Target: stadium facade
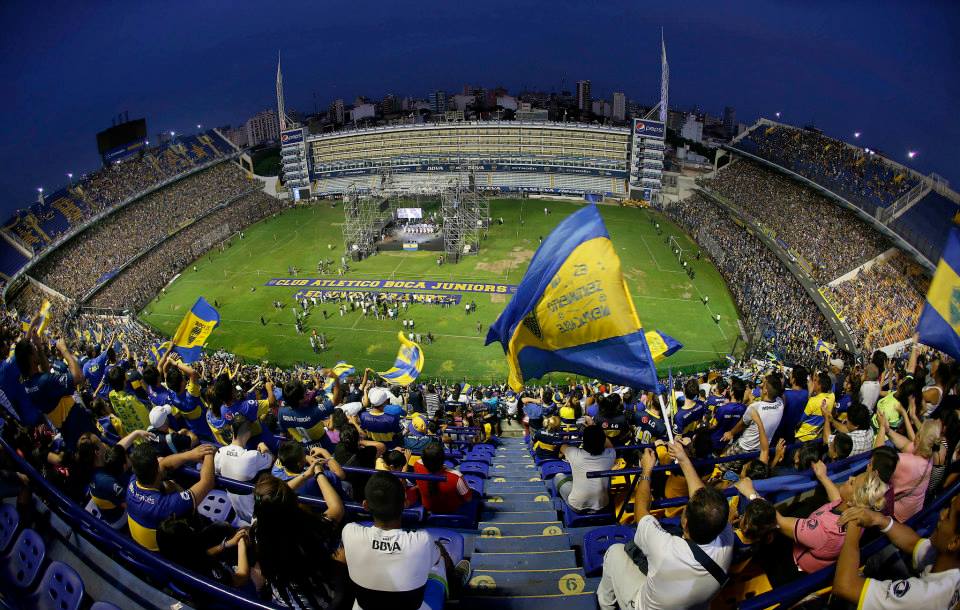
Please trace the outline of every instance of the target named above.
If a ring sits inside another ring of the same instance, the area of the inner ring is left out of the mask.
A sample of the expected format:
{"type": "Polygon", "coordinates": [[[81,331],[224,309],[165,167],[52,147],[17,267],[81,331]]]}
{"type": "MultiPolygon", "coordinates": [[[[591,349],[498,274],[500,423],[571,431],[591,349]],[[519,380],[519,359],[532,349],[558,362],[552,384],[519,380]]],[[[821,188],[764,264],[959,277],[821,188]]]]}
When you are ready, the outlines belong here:
{"type": "Polygon", "coordinates": [[[631,176],[644,190],[640,193],[650,198],[659,192],[663,161],[663,130],[661,126],[658,144],[648,132],[638,148],[633,129],[586,124],[509,121],[485,121],[375,127],[322,134],[309,134],[305,128],[284,131],[282,135],[282,164],[289,184],[297,199],[307,195],[322,197],[342,195],[352,189],[362,192],[388,187],[402,194],[436,192],[463,180],[465,174],[472,173],[480,190],[509,193],[526,192],[579,196],[592,195],[615,198],[630,197],[631,176]]]}

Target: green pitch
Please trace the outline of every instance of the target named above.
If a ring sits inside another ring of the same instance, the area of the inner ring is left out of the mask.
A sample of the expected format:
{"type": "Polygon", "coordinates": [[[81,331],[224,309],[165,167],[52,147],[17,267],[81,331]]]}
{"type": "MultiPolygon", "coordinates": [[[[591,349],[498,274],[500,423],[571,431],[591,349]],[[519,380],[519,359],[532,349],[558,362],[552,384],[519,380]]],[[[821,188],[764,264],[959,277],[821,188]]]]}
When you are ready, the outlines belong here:
{"type": "MultiPolygon", "coordinates": [[[[323,204],[290,210],[247,229],[243,240],[235,239],[225,251],[208,254],[186,268],[181,276],[141,313],[141,319],[169,337],[198,295],[218,304],[222,322],[209,339],[208,349],[224,348],[246,359],[288,366],[302,363],[328,365],[340,360],[385,371],[392,364],[397,350],[400,320],[377,320],[358,311],[340,317],[336,303],[317,304],[306,321],[306,328],[326,333],[329,350],[319,355],[312,352],[307,334],[297,335],[294,323],[294,287],[265,287],[268,279],[288,277],[288,267],[298,267],[303,278],[321,277],[316,270],[320,258],[338,260],[343,253],[341,232],[343,209],[323,204]],[[272,307],[277,299],[287,305],[282,311],[272,307]]],[[[641,209],[600,206],[644,328],[660,330],[678,339],[686,347],[661,363],[660,368],[692,369],[723,360],[738,336],[737,311],[723,280],[708,258],[693,260],[697,248],[682,231],[658,213],[641,209]],[[665,239],[672,234],[680,241],[697,275],[692,282],[681,269],[665,239]],[[659,237],[651,220],[659,222],[665,233],[659,237]],[[719,325],[710,318],[713,313],[722,316],[719,325]]],[[[582,204],[555,201],[510,199],[491,201],[491,217],[504,219],[503,226],[494,222],[479,254],[437,267],[437,252],[386,252],[352,264],[346,279],[370,279],[471,281],[518,284],[539,244],[539,239],[582,204]]],[[[508,368],[500,345],[483,346],[487,329],[506,305],[507,296],[463,292],[462,305],[448,308],[416,303],[398,317],[415,319],[417,333],[433,333],[436,342],[424,346],[426,377],[446,379],[468,379],[480,382],[504,379],[508,368]],[[477,313],[465,314],[463,303],[476,302],[477,313]]]]}

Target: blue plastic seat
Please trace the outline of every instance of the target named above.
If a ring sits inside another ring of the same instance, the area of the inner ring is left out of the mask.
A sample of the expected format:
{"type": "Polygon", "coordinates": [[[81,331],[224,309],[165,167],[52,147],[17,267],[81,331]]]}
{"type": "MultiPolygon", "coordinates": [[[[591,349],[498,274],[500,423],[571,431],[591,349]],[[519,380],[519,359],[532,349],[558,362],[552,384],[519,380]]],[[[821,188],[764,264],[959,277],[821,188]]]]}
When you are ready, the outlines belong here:
{"type": "Polygon", "coordinates": [[[19,514],[14,506],[7,504],[0,504],[0,552],[6,551],[13,539],[19,527],[20,521],[19,514]]]}
{"type": "Polygon", "coordinates": [[[9,553],[0,560],[0,582],[8,583],[17,589],[23,590],[29,588],[34,582],[44,560],[46,551],[44,541],[37,532],[31,529],[25,529],[20,534],[9,553]]]}
{"type": "Polygon", "coordinates": [[[210,491],[197,508],[198,512],[215,522],[231,522],[233,518],[231,514],[233,510],[232,504],[227,493],[221,490],[215,489],[210,491]]]}
{"type": "Polygon", "coordinates": [[[583,540],[583,568],[587,577],[601,576],[604,555],[609,547],[614,544],[623,544],[633,539],[636,527],[617,525],[596,527],[585,534],[583,540]]]}
{"type": "Polygon", "coordinates": [[[485,479],[488,478],[489,472],[489,465],[482,462],[470,461],[465,461],[459,465],[458,469],[461,474],[473,474],[485,479]]]}
{"type": "Polygon", "coordinates": [[[426,526],[443,528],[466,529],[476,529],[478,521],[477,517],[480,505],[480,500],[476,496],[461,507],[456,513],[448,514],[443,514],[429,513],[425,521],[426,526]]]}
{"type": "Polygon", "coordinates": [[[471,461],[480,462],[488,465],[492,465],[493,461],[493,456],[489,455],[485,453],[477,453],[471,452],[464,455],[463,461],[471,461]]]}
{"type": "Polygon", "coordinates": [[[31,603],[30,607],[40,610],[79,610],[84,594],[84,584],[79,574],[70,565],[54,560],[48,567],[41,580],[36,591],[30,595],[27,601],[31,603]]]}
{"type": "Polygon", "coordinates": [[[540,467],[540,472],[541,476],[544,480],[548,480],[561,473],[566,473],[568,474],[572,472],[570,465],[565,461],[557,460],[555,461],[544,462],[540,467]]]}
{"type": "Polygon", "coordinates": [[[455,564],[464,558],[464,538],[460,533],[444,528],[429,527],[424,529],[439,543],[445,548],[455,564]]]}
{"type": "Polygon", "coordinates": [[[463,475],[463,478],[469,487],[477,493],[483,496],[485,488],[485,479],[475,474],[469,473],[463,475]]]}
{"type": "Polygon", "coordinates": [[[91,604],[90,610],[121,610],[119,606],[117,606],[112,603],[104,601],[98,601],[91,604]]]}
{"type": "Polygon", "coordinates": [[[563,520],[565,527],[584,527],[588,526],[613,524],[615,521],[612,505],[599,511],[586,513],[579,513],[571,508],[566,502],[559,500],[562,506],[563,520]]]}

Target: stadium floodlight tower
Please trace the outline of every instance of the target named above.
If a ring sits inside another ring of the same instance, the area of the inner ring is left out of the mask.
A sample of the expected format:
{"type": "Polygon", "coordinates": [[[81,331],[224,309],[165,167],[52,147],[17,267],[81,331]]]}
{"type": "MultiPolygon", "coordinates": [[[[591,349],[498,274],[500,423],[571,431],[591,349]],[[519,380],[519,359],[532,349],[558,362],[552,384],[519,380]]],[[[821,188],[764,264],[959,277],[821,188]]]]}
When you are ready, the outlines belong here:
{"type": "Polygon", "coordinates": [[[464,255],[473,255],[479,253],[481,240],[486,237],[490,219],[489,200],[476,189],[475,180],[470,180],[466,185],[462,180],[441,192],[441,213],[443,220],[443,234],[445,258],[451,262],[456,262],[464,255]]]}

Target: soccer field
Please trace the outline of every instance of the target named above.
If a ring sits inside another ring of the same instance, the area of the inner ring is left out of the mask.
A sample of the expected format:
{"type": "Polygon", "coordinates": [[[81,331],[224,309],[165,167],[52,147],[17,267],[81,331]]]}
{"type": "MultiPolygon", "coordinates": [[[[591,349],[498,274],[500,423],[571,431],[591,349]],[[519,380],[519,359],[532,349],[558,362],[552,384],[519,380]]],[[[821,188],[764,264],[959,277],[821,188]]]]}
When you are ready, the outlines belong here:
{"type": "MultiPolygon", "coordinates": [[[[392,364],[397,350],[401,320],[377,320],[358,311],[339,316],[337,303],[317,304],[304,326],[327,334],[328,350],[318,355],[312,352],[307,334],[299,335],[295,329],[293,296],[299,288],[264,285],[269,279],[289,277],[288,267],[298,267],[302,278],[470,281],[518,285],[539,242],[559,222],[583,204],[556,201],[503,199],[490,201],[492,218],[504,217],[504,225],[494,222],[478,255],[465,257],[457,264],[436,265],[437,252],[384,252],[352,265],[345,277],[317,274],[317,263],[321,258],[339,261],[344,249],[341,233],[344,209],[323,204],[292,209],[249,228],[223,252],[213,252],[187,267],[179,278],[141,312],[140,319],[169,337],[198,295],[219,303],[221,324],[210,337],[208,349],[224,348],[246,359],[288,366],[302,363],[327,366],[340,360],[385,371],[392,364]],[[278,299],[287,305],[280,311],[272,306],[278,299]],[[331,316],[324,321],[324,308],[331,316]]],[[[692,260],[697,247],[675,225],[658,213],[634,208],[600,206],[643,326],[664,332],[684,343],[684,348],[660,364],[660,370],[698,367],[724,359],[734,345],[738,333],[736,308],[721,276],[708,259],[692,260]],[[665,240],[670,234],[678,238],[697,274],[692,282],[681,269],[665,240]],[[652,219],[660,223],[665,233],[658,237],[652,219]],[[719,326],[710,318],[713,313],[722,316],[719,326]]],[[[461,305],[443,309],[435,305],[413,304],[398,317],[415,319],[417,333],[433,333],[436,342],[423,346],[425,357],[424,377],[451,380],[467,379],[482,382],[504,379],[508,368],[500,344],[483,347],[486,331],[505,306],[509,296],[464,292],[461,305]],[[476,302],[476,313],[465,314],[464,303],[476,302]]]]}

